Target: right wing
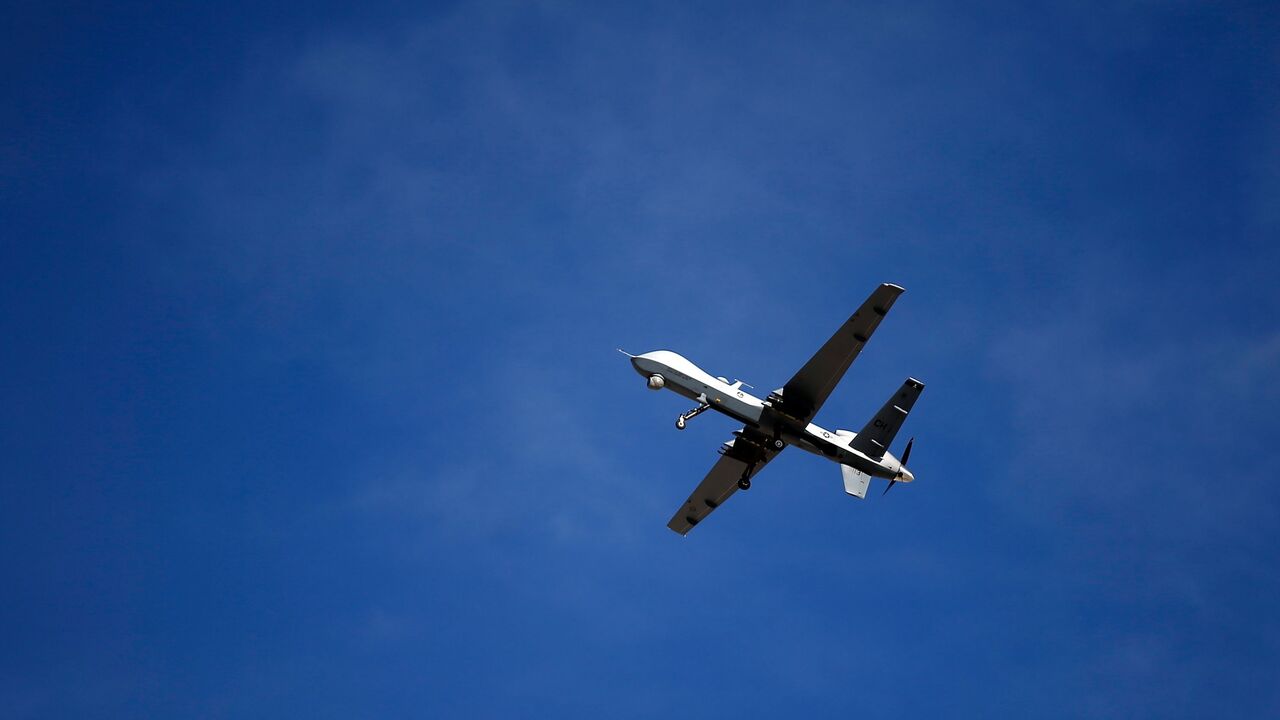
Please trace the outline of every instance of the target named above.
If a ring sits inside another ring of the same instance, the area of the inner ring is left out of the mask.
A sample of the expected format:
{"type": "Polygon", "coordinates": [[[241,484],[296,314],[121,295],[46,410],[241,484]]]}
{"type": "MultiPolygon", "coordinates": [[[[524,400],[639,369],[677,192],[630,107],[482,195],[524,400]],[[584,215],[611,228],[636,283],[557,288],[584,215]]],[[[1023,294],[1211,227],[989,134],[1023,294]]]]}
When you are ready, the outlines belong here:
{"type": "Polygon", "coordinates": [[[779,451],[766,444],[770,441],[745,427],[734,434],[738,437],[724,445],[723,455],[667,524],[670,529],[682,535],[686,534],[738,490],[737,482],[745,476],[748,480],[760,471],[779,451]]]}
{"type": "Polygon", "coordinates": [[[786,414],[806,423],[813,418],[856,358],[884,316],[904,289],[896,285],[886,283],[880,285],[855,312],[783,388],[782,407],[786,414]]]}

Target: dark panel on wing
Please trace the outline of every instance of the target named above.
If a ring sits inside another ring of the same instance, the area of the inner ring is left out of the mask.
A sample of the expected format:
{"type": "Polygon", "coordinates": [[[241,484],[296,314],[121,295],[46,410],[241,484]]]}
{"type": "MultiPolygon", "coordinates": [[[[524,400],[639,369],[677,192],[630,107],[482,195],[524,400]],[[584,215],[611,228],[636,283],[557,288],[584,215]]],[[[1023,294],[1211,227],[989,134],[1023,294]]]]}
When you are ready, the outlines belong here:
{"type": "Polygon", "coordinates": [[[737,438],[724,446],[723,455],[667,524],[670,529],[682,535],[686,534],[738,490],[738,482],[745,476],[749,481],[779,452],[767,444],[770,440],[744,427],[735,433],[737,438]]]}
{"type": "Polygon", "coordinates": [[[805,423],[810,421],[827,399],[878,326],[881,320],[904,289],[898,286],[886,283],[879,286],[861,306],[836,332],[783,388],[782,409],[784,413],[805,423]]]}

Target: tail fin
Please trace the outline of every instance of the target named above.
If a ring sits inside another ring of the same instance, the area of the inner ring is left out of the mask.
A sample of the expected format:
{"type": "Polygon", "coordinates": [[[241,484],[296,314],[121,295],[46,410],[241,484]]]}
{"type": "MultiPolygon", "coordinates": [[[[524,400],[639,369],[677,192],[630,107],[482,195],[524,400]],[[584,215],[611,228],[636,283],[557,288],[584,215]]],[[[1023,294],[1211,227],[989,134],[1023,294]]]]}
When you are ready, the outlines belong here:
{"type": "Polygon", "coordinates": [[[903,422],[923,389],[924,383],[909,377],[901,387],[860,431],[851,443],[851,447],[872,458],[882,457],[898,432],[903,422]]]}
{"type": "Polygon", "coordinates": [[[871,476],[852,467],[841,464],[841,468],[845,491],[848,494],[864,500],[871,476]]]}

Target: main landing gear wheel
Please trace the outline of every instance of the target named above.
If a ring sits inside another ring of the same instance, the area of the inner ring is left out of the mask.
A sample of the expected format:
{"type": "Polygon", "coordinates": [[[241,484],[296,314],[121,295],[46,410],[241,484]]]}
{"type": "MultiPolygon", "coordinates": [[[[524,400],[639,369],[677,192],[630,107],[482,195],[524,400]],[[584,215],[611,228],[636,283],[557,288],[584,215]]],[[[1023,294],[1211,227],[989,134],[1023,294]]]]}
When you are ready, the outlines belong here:
{"type": "Polygon", "coordinates": [[[783,448],[785,444],[782,439],[775,439],[773,442],[774,447],[779,450],[783,448]]]}
{"type": "Polygon", "coordinates": [[[737,483],[739,489],[744,490],[749,490],[751,486],[751,482],[749,478],[741,478],[737,483]]]}
{"type": "Polygon", "coordinates": [[[684,416],[678,416],[676,423],[676,427],[678,430],[682,430],[686,428],[686,420],[684,416]]]}

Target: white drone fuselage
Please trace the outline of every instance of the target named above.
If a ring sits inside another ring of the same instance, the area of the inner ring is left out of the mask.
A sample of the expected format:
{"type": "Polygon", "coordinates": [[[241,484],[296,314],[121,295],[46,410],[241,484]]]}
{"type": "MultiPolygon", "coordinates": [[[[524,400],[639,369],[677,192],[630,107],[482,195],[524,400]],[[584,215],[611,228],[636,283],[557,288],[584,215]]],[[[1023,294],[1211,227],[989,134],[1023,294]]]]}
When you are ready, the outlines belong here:
{"type": "MultiPolygon", "coordinates": [[[[790,445],[875,477],[910,483],[915,478],[895,456],[886,451],[881,458],[873,458],[849,446],[858,434],[847,430],[829,430],[810,422],[805,423],[782,412],[775,401],[777,392],[766,399],[761,399],[746,391],[741,381],[731,383],[723,378],[714,377],[681,355],[667,350],[658,350],[631,357],[631,363],[638,373],[647,378],[649,388],[656,390],[667,389],[744,423],[775,443],[773,449],[778,450],[790,445]]],[[[725,445],[747,440],[741,435],[725,445]]],[[[677,426],[683,428],[684,415],[677,426]]]]}

